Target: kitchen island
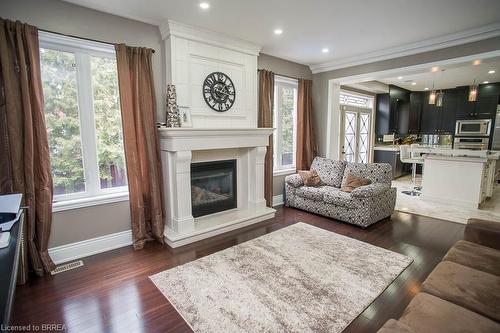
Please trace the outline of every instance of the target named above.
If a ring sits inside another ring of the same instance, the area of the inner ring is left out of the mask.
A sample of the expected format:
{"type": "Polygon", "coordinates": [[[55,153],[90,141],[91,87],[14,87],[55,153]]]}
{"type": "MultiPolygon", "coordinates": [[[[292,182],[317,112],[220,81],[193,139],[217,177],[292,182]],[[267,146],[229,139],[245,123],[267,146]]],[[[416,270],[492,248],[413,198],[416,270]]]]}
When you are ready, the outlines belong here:
{"type": "Polygon", "coordinates": [[[434,148],[423,146],[410,146],[409,151],[414,154],[420,154],[424,161],[423,165],[422,188],[421,200],[464,206],[471,208],[476,208],[488,198],[492,197],[495,184],[495,180],[496,164],[499,157],[498,153],[485,150],[481,151],[461,149],[452,149],[434,148]]]}

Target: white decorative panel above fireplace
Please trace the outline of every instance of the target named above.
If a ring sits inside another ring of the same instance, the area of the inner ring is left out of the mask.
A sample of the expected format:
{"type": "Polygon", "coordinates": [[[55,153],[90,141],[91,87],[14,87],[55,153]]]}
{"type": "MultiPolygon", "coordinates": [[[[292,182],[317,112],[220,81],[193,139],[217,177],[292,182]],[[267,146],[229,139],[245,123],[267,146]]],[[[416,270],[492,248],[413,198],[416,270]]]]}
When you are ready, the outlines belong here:
{"type": "Polygon", "coordinates": [[[203,30],[170,20],[159,27],[165,43],[166,57],[167,82],[176,85],[179,106],[190,108],[194,128],[257,128],[257,58],[261,47],[248,42],[236,39],[220,34],[203,30]],[[223,108],[226,106],[216,105],[217,111],[211,108],[204,98],[204,91],[203,86],[205,79],[212,73],[222,73],[230,79],[234,88],[234,92],[218,88],[217,92],[222,98],[229,93],[233,94],[234,102],[228,110],[223,108]]]}

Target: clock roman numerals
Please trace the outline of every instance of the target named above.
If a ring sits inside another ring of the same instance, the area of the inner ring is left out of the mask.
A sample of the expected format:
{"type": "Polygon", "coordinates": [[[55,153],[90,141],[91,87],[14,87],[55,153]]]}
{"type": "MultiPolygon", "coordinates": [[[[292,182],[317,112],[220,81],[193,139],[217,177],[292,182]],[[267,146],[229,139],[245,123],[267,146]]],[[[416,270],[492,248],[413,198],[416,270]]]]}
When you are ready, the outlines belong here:
{"type": "Polygon", "coordinates": [[[235,97],[236,93],[235,87],[232,81],[226,74],[219,72],[215,72],[208,75],[205,79],[203,85],[203,96],[208,106],[212,109],[218,112],[224,112],[229,110],[233,105],[235,101],[235,97]]]}

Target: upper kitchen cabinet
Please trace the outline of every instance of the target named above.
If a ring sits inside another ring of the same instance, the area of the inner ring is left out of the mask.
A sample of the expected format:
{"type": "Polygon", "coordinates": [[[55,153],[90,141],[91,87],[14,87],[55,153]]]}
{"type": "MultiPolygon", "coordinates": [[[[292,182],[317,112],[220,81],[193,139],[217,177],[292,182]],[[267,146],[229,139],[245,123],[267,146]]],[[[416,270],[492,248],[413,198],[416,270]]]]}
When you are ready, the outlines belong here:
{"type": "Polygon", "coordinates": [[[423,92],[411,92],[410,95],[409,123],[408,126],[408,133],[413,134],[420,132],[421,120],[421,116],[423,104],[423,92]]]}
{"type": "Polygon", "coordinates": [[[390,125],[390,98],[388,93],[381,94],[376,94],[376,120],[375,127],[376,135],[384,135],[389,133],[394,132],[394,125],[392,128],[390,125]]]}
{"type": "Polygon", "coordinates": [[[444,90],[443,101],[442,107],[437,105],[428,103],[430,92],[422,93],[422,110],[420,132],[423,133],[451,133],[454,131],[456,115],[457,101],[455,91],[450,89],[451,90],[444,90]]]}
{"type": "Polygon", "coordinates": [[[389,85],[390,107],[390,123],[391,127],[395,133],[402,134],[407,134],[409,129],[410,109],[410,91],[393,85],[389,85]]]}
{"type": "Polygon", "coordinates": [[[438,132],[438,129],[440,121],[440,108],[435,105],[428,104],[429,94],[428,92],[422,94],[423,99],[422,100],[422,109],[420,129],[420,133],[434,133],[438,132]]]}
{"type": "Polygon", "coordinates": [[[390,84],[389,89],[389,93],[377,94],[376,111],[376,135],[382,135],[392,133],[405,134],[409,133],[410,127],[410,119],[411,115],[410,108],[410,91],[390,84]]]}
{"type": "Polygon", "coordinates": [[[475,102],[468,102],[469,87],[460,87],[456,89],[458,95],[457,100],[457,104],[456,119],[490,119],[494,117],[499,99],[500,87],[500,83],[493,83],[489,84],[483,84],[478,86],[478,96],[475,102]]]}

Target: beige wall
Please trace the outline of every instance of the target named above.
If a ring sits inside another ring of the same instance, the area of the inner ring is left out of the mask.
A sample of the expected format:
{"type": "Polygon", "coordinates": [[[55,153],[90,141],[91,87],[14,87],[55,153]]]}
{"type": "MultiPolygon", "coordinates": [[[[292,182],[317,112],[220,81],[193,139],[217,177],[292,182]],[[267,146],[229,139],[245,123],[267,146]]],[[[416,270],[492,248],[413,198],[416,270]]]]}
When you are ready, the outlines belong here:
{"type": "MultiPolygon", "coordinates": [[[[119,42],[134,46],[150,47],[156,51],[153,57],[153,66],[157,100],[159,112],[162,108],[162,93],[165,82],[164,58],[160,34],[158,28],[154,26],[88,9],[60,1],[50,0],[17,0],[15,1],[0,1],[0,17],[12,20],[19,20],[36,26],[40,29],[71,35],[114,43],[119,42]]],[[[54,213],[51,238],[48,247],[53,247],[97,237],[130,229],[130,218],[129,201],[102,205],[59,212],[54,213]]]]}
{"type": "MultiPolygon", "coordinates": [[[[313,75],[313,99],[315,115],[315,127],[319,145],[320,155],[325,156],[326,152],[328,105],[328,82],[332,79],[361,74],[381,71],[415,65],[433,62],[492,51],[500,49],[500,37],[496,37],[476,42],[413,55],[382,61],[320,73],[313,75]]],[[[333,135],[339,135],[334,132],[333,135]]]]}
{"type": "MultiPolygon", "coordinates": [[[[268,55],[264,54],[260,54],[258,58],[258,69],[264,69],[269,70],[279,75],[283,75],[293,77],[295,78],[312,79],[312,73],[308,66],[296,63],[278,58],[268,55]]],[[[285,176],[275,176],[273,182],[273,196],[280,195],[283,193],[284,184],[284,180],[285,176]]]]}

